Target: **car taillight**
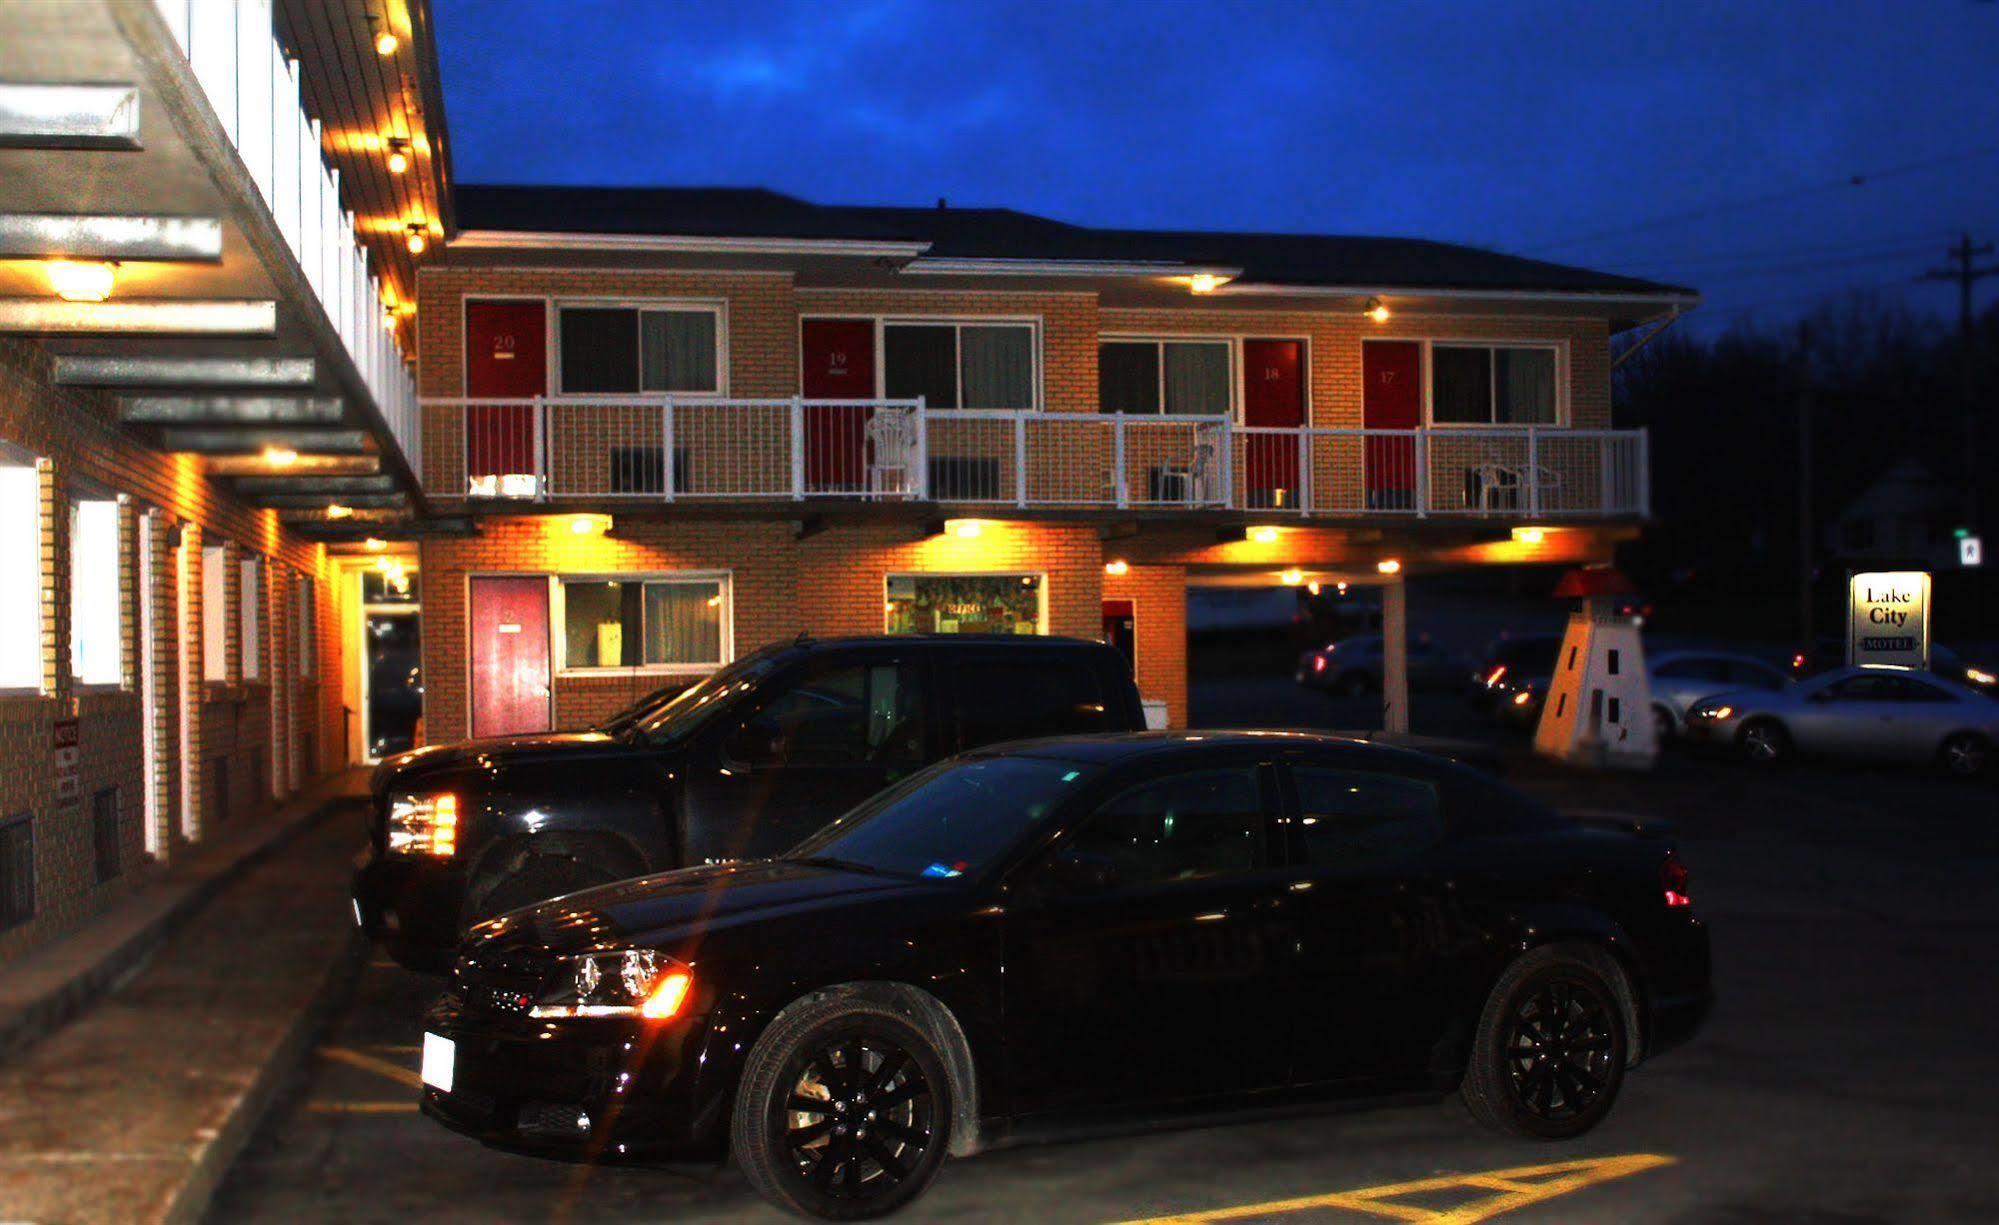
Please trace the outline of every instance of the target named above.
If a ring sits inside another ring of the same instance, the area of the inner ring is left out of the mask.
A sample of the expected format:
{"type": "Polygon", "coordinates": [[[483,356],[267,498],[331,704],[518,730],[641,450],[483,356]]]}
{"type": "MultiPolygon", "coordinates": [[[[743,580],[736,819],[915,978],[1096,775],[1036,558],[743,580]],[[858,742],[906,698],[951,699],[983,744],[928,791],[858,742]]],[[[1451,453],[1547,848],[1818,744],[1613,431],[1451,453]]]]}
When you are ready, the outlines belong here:
{"type": "Polygon", "coordinates": [[[1327,660],[1323,655],[1315,656],[1313,663],[1313,667],[1316,672],[1324,672],[1327,666],[1327,660]]]}
{"type": "Polygon", "coordinates": [[[1507,672],[1507,666],[1502,664],[1494,667],[1487,673],[1484,682],[1488,689],[1497,685],[1507,672]]]}
{"type": "Polygon", "coordinates": [[[1661,865],[1660,877],[1665,903],[1668,908],[1692,907],[1689,871],[1675,853],[1669,853],[1661,865]]]}

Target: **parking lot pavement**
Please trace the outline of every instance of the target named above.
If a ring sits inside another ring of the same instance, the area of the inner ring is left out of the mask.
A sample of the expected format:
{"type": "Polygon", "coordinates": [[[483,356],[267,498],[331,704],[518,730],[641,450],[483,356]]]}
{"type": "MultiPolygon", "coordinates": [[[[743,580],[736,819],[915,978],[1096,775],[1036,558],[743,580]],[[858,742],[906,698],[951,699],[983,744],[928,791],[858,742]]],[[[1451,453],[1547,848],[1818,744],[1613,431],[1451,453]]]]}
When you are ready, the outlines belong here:
{"type": "MultiPolygon", "coordinates": [[[[905,1219],[1045,1222],[1438,1220],[1655,1221],[1999,1220],[1999,1115],[1990,1096],[1999,1076],[1990,1018],[1999,1014],[1999,922],[1990,903],[1999,851],[1999,788],[1916,772],[1810,767],[1765,776],[1736,764],[1670,756],[1658,775],[1587,775],[1530,764],[1514,773],[1520,784],[1560,803],[1675,819],[1701,910],[1713,925],[1720,1005],[1695,1042],[1634,1072],[1611,1119],[1580,1142],[1540,1146],[1486,1135],[1448,1101],[1005,1150],[952,1164],[905,1219]]],[[[436,982],[379,962],[368,967],[305,1081],[266,1127],[217,1200],[215,1220],[775,1220],[730,1168],[583,1168],[492,1151],[440,1129],[412,1110],[417,1014],[436,982]]]]}

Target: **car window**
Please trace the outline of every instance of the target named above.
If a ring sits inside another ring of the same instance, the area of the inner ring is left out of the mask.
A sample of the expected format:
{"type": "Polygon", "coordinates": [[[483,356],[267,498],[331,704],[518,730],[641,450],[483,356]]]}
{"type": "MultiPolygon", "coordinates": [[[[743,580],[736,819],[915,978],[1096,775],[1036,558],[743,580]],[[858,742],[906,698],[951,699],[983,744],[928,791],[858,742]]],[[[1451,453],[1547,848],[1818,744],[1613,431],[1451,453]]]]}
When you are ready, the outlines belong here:
{"type": "Polygon", "coordinates": [[[1069,848],[1105,859],[1119,888],[1248,872],[1265,863],[1265,837],[1260,786],[1255,766],[1178,773],[1137,785],[1116,796],[1083,822],[1069,848]]]}
{"type": "Polygon", "coordinates": [[[953,759],[931,767],[865,801],[787,853],[786,858],[824,858],[911,877],[950,878],[975,873],[1035,833],[1056,806],[1092,779],[1093,769],[1080,763],[1031,757],[953,759]]]}
{"type": "Polygon", "coordinates": [[[1334,866],[1382,864],[1407,860],[1440,843],[1444,832],[1437,787],[1427,780],[1377,772],[1301,766],[1293,771],[1299,806],[1301,836],[1307,863],[1334,866]]]}
{"type": "Polygon", "coordinates": [[[1773,668],[1746,660],[1736,660],[1727,662],[1727,679],[1731,684],[1741,688],[1772,690],[1783,688],[1787,683],[1783,675],[1773,668]]]}
{"type": "Polygon", "coordinates": [[[1955,700],[1954,696],[1939,686],[1915,677],[1896,677],[1899,683],[1896,693],[1897,700],[1913,702],[1947,702],[1955,700]]]}
{"type": "Polygon", "coordinates": [[[1877,701],[1892,700],[1892,677],[1874,673],[1868,673],[1847,678],[1832,685],[1828,691],[1829,697],[1839,701],[1877,701]]]}
{"type": "Polygon", "coordinates": [[[1006,655],[994,654],[958,659],[952,666],[960,749],[970,749],[1001,741],[1117,730],[1094,662],[1079,652],[1037,651],[1006,655]]]}
{"type": "Polygon", "coordinates": [[[1671,680],[1691,680],[1721,682],[1725,683],[1730,680],[1728,666],[1724,661],[1706,658],[1687,658],[1667,662],[1657,667],[1655,673],[1659,678],[1671,680]]]}
{"type": "Polygon", "coordinates": [[[883,764],[905,766],[919,763],[925,754],[920,673],[911,662],[830,663],[811,668],[792,686],[769,700],[728,740],[727,753],[737,761],[760,766],[883,764]]]}

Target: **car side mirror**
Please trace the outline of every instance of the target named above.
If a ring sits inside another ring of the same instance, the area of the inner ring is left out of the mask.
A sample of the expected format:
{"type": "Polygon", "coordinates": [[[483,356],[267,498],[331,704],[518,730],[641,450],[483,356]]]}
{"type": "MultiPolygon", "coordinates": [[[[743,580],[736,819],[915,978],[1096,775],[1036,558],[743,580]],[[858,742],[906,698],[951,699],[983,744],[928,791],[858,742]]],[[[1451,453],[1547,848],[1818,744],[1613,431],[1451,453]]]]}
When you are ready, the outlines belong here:
{"type": "Polygon", "coordinates": [[[1044,878],[1056,891],[1064,893],[1100,893],[1116,887],[1118,874],[1115,863],[1106,855],[1070,847],[1055,854],[1047,863],[1044,878]]]}

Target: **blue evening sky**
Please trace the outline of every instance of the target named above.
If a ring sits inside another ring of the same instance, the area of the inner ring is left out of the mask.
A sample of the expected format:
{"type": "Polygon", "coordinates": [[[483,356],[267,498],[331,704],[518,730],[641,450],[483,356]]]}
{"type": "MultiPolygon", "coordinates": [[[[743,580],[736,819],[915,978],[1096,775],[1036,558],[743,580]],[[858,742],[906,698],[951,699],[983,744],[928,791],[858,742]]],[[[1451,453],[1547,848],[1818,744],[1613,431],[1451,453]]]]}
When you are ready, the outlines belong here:
{"type": "Polygon", "coordinates": [[[1693,285],[1708,294],[1705,324],[1777,323],[1850,286],[1928,310],[1954,312],[1954,288],[1915,282],[1960,230],[1999,239],[1999,4],[1986,0],[1610,3],[1581,0],[1331,3],[949,3],[936,0],[843,0],[839,3],[433,0],[459,182],[762,185],[828,203],[1005,205],[1088,224],[1416,235],[1465,242],[1693,285]]]}

